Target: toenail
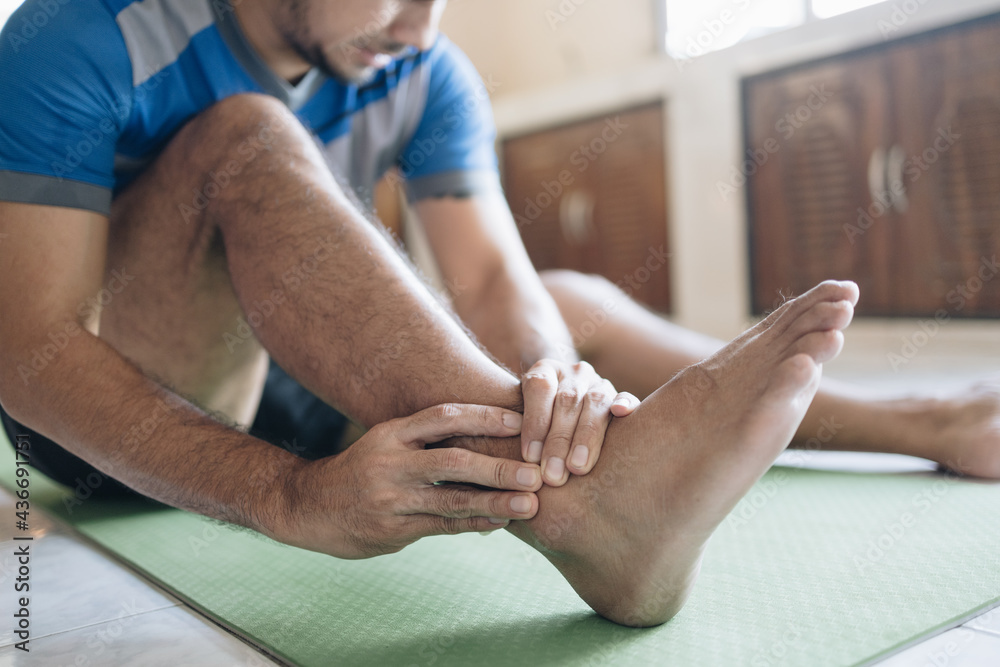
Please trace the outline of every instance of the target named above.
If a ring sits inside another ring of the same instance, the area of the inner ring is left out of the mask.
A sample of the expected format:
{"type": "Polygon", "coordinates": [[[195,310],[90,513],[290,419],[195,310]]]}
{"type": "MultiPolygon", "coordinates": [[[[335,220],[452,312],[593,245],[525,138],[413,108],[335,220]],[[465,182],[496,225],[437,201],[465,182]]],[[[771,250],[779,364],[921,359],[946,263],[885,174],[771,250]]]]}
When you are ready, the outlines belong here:
{"type": "Polygon", "coordinates": [[[561,459],[556,457],[552,457],[547,460],[544,472],[549,481],[554,482],[560,481],[564,472],[564,461],[561,459]]]}
{"type": "Polygon", "coordinates": [[[510,507],[513,512],[520,514],[528,513],[531,507],[531,500],[527,496],[519,495],[510,500],[510,507]]]}
{"type": "Polygon", "coordinates": [[[579,444],[574,450],[570,461],[573,467],[580,469],[585,466],[588,460],[589,455],[589,451],[587,447],[579,444]]]}
{"type": "Polygon", "coordinates": [[[529,443],[527,454],[527,462],[536,463],[540,462],[541,458],[543,443],[540,441],[536,440],[529,443]]]}
{"type": "Polygon", "coordinates": [[[517,482],[522,485],[528,487],[534,487],[536,484],[538,479],[537,475],[536,468],[522,467],[517,471],[516,476],[517,482]]]}

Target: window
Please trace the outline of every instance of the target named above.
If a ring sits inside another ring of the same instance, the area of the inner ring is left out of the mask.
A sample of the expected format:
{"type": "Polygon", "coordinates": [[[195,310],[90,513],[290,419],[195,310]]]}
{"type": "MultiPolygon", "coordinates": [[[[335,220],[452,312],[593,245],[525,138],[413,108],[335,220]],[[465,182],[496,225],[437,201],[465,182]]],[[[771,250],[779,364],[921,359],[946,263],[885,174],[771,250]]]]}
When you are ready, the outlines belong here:
{"type": "Polygon", "coordinates": [[[22,4],[22,0],[0,0],[0,26],[3,26],[6,22],[11,14],[22,4]]]}
{"type": "Polygon", "coordinates": [[[690,59],[731,46],[739,42],[810,21],[828,18],[887,0],[663,0],[666,4],[666,35],[665,44],[667,53],[676,59],[690,59]]]}

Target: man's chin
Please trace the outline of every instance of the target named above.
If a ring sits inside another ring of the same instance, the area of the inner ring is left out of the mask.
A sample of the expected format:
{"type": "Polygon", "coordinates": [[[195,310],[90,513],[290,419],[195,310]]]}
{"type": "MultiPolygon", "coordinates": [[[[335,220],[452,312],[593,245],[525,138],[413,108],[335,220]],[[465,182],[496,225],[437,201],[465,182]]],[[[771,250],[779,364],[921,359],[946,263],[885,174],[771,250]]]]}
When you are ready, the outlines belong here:
{"type": "Polygon", "coordinates": [[[373,67],[333,65],[332,63],[326,63],[319,68],[328,76],[344,84],[353,85],[362,85],[367,83],[374,79],[380,69],[373,67]]]}

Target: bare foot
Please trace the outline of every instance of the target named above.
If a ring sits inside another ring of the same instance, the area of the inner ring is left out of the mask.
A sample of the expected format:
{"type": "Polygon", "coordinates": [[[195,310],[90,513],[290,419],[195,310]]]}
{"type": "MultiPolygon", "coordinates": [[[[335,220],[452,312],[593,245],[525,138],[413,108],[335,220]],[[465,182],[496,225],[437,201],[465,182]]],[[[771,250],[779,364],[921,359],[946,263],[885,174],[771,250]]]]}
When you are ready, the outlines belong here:
{"type": "Polygon", "coordinates": [[[1000,379],[976,383],[969,390],[945,400],[934,401],[934,406],[927,412],[932,422],[933,447],[928,456],[946,468],[962,474],[988,478],[1000,479],[1000,379]]]}
{"type": "Polygon", "coordinates": [[[590,606],[608,619],[631,627],[661,624],[678,612],[692,590],[705,545],[719,523],[789,444],[818,386],[822,363],[838,355],[843,343],[842,329],[849,324],[858,295],[856,284],[830,281],[785,304],[708,359],[683,371],[645,400],[630,417],[612,422],[598,466],[588,475],[572,479],[566,486],[539,490],[539,514],[529,522],[514,522],[511,531],[542,552],[590,606]]]}

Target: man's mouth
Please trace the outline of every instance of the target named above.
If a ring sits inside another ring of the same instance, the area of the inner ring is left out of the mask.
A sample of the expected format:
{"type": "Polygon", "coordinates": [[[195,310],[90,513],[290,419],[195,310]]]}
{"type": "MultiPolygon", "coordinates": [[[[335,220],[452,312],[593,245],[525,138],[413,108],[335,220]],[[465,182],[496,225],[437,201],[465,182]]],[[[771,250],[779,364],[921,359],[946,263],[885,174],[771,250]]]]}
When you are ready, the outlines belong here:
{"type": "Polygon", "coordinates": [[[366,48],[359,49],[359,56],[361,61],[364,66],[378,69],[382,69],[388,66],[393,61],[393,56],[387,53],[379,52],[366,48]]]}

